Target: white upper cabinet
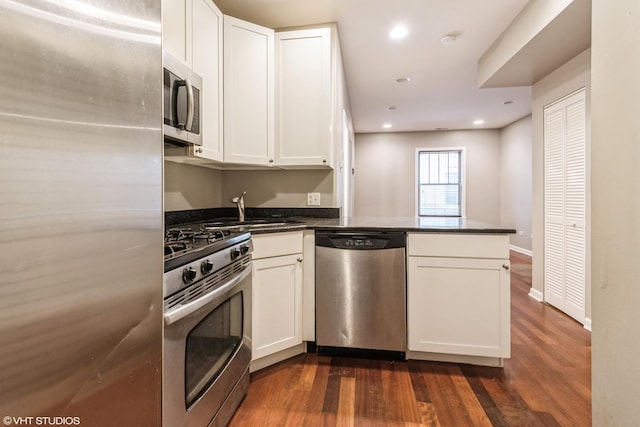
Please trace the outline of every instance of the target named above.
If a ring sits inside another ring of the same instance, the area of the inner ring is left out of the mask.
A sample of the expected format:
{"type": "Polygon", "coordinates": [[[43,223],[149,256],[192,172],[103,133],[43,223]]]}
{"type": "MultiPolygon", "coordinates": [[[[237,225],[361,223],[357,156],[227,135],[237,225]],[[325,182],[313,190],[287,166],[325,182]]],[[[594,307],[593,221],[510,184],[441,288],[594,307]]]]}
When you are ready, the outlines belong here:
{"type": "Polygon", "coordinates": [[[304,168],[333,168],[341,152],[345,129],[344,116],[349,109],[336,26],[330,25],[326,27],[291,30],[276,33],[271,29],[222,14],[211,0],[163,0],[163,48],[192,68],[203,79],[202,146],[165,148],[165,160],[219,168],[253,167],[304,168]]]}
{"type": "Polygon", "coordinates": [[[224,15],[224,138],[225,162],[255,165],[269,166],[274,165],[274,30],[224,15]]]}
{"type": "Polygon", "coordinates": [[[275,33],[276,77],[276,124],[275,163],[279,166],[331,166],[333,112],[332,105],[334,84],[332,82],[332,32],[330,28],[317,28],[279,32],[275,33]]]}
{"type": "Polygon", "coordinates": [[[162,0],[162,37],[163,49],[166,50],[175,57],[187,63],[189,62],[187,59],[187,17],[191,9],[191,0],[162,0]]]}
{"type": "Polygon", "coordinates": [[[193,0],[192,37],[192,69],[203,78],[202,122],[203,132],[202,146],[196,149],[197,156],[218,161],[223,161],[223,23],[223,15],[211,0],[193,0]]]}
{"type": "Polygon", "coordinates": [[[163,10],[163,48],[174,56],[183,61],[203,79],[202,96],[202,145],[167,149],[165,153],[167,160],[183,161],[197,163],[201,161],[223,161],[223,155],[223,27],[223,14],[211,0],[164,0],[162,4],[163,10]]]}

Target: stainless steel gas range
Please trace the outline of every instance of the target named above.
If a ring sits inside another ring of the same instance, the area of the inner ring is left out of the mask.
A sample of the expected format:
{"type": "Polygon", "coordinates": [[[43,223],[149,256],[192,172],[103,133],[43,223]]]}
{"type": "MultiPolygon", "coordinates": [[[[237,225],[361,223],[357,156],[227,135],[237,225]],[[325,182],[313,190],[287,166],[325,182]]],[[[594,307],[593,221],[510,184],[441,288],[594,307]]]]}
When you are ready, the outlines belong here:
{"type": "Polygon", "coordinates": [[[246,394],[249,381],[249,364],[251,357],[251,295],[252,245],[250,233],[213,224],[204,223],[178,226],[168,229],[165,236],[163,398],[163,426],[225,426],[246,394]]]}

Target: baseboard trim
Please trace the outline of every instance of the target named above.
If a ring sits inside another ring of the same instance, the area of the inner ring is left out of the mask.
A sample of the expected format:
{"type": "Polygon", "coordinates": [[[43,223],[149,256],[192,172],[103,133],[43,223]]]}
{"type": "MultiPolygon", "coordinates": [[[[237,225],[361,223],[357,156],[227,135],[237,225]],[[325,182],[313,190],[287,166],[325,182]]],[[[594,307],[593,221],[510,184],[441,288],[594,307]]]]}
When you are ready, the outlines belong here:
{"type": "Polygon", "coordinates": [[[532,256],[532,252],[531,250],[522,248],[514,245],[510,245],[510,250],[529,256],[532,256]]]}
{"type": "Polygon", "coordinates": [[[418,360],[469,364],[481,366],[496,367],[504,367],[504,358],[464,355],[448,354],[425,352],[409,351],[405,353],[408,360],[418,360]]]}
{"type": "Polygon", "coordinates": [[[592,322],[591,318],[585,317],[583,325],[585,329],[589,331],[590,333],[592,330],[592,322]]]}
{"type": "Polygon", "coordinates": [[[543,294],[542,292],[536,289],[532,288],[531,287],[529,294],[530,297],[538,301],[539,302],[543,302],[544,299],[543,294]]]}
{"type": "Polygon", "coordinates": [[[287,349],[282,350],[273,354],[261,357],[261,358],[252,360],[250,363],[250,372],[254,372],[262,369],[290,358],[303,353],[306,351],[306,346],[304,342],[302,343],[287,349]]]}

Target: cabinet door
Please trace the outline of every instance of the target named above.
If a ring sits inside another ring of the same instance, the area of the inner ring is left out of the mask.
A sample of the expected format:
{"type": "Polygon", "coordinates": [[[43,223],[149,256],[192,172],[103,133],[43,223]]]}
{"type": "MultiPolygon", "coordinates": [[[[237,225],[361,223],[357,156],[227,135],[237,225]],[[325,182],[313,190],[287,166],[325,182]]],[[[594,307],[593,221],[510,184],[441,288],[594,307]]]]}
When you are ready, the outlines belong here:
{"type": "Polygon", "coordinates": [[[198,157],[218,161],[223,161],[223,119],[222,110],[223,106],[222,89],[223,81],[222,77],[223,69],[223,14],[211,0],[192,0],[191,39],[192,69],[203,78],[202,120],[202,145],[196,148],[194,154],[198,157]]]}
{"type": "Polygon", "coordinates": [[[163,48],[177,58],[189,64],[191,58],[187,58],[187,16],[190,16],[191,0],[162,0],[162,38],[163,48]]]}
{"type": "Polygon", "coordinates": [[[491,357],[510,357],[510,281],[508,260],[422,257],[410,256],[408,260],[408,318],[409,350],[436,353],[491,357]]]}
{"type": "Polygon", "coordinates": [[[224,157],[226,162],[260,165],[273,165],[274,159],[274,53],[274,34],[273,30],[224,15],[224,157]]]}
{"type": "Polygon", "coordinates": [[[275,152],[277,165],[307,166],[305,165],[329,166],[330,147],[332,143],[331,122],[331,32],[329,28],[314,29],[279,32],[275,34],[276,45],[276,139],[275,152]]]}
{"type": "Polygon", "coordinates": [[[302,254],[291,255],[254,260],[253,264],[252,339],[252,361],[302,343],[302,254]]]}

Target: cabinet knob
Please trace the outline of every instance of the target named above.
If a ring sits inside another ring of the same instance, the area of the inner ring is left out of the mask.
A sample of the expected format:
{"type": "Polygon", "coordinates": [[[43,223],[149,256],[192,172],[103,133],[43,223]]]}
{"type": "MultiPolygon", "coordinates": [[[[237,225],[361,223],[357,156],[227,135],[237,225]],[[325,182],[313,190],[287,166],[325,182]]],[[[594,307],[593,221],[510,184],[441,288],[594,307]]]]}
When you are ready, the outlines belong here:
{"type": "Polygon", "coordinates": [[[203,152],[202,147],[201,149],[200,147],[196,149],[197,154],[198,153],[202,153],[203,152]]]}
{"type": "Polygon", "coordinates": [[[268,162],[270,163],[274,163],[274,159],[269,159],[268,162]]]}
{"type": "Polygon", "coordinates": [[[508,270],[509,270],[510,267],[508,263],[507,265],[506,263],[502,265],[503,269],[508,270]]]}
{"type": "Polygon", "coordinates": [[[303,260],[301,257],[298,257],[297,260],[297,262],[301,263],[303,260]]]}
{"type": "Polygon", "coordinates": [[[322,159],[322,161],[325,165],[327,162],[327,160],[326,159],[322,159]]]}

